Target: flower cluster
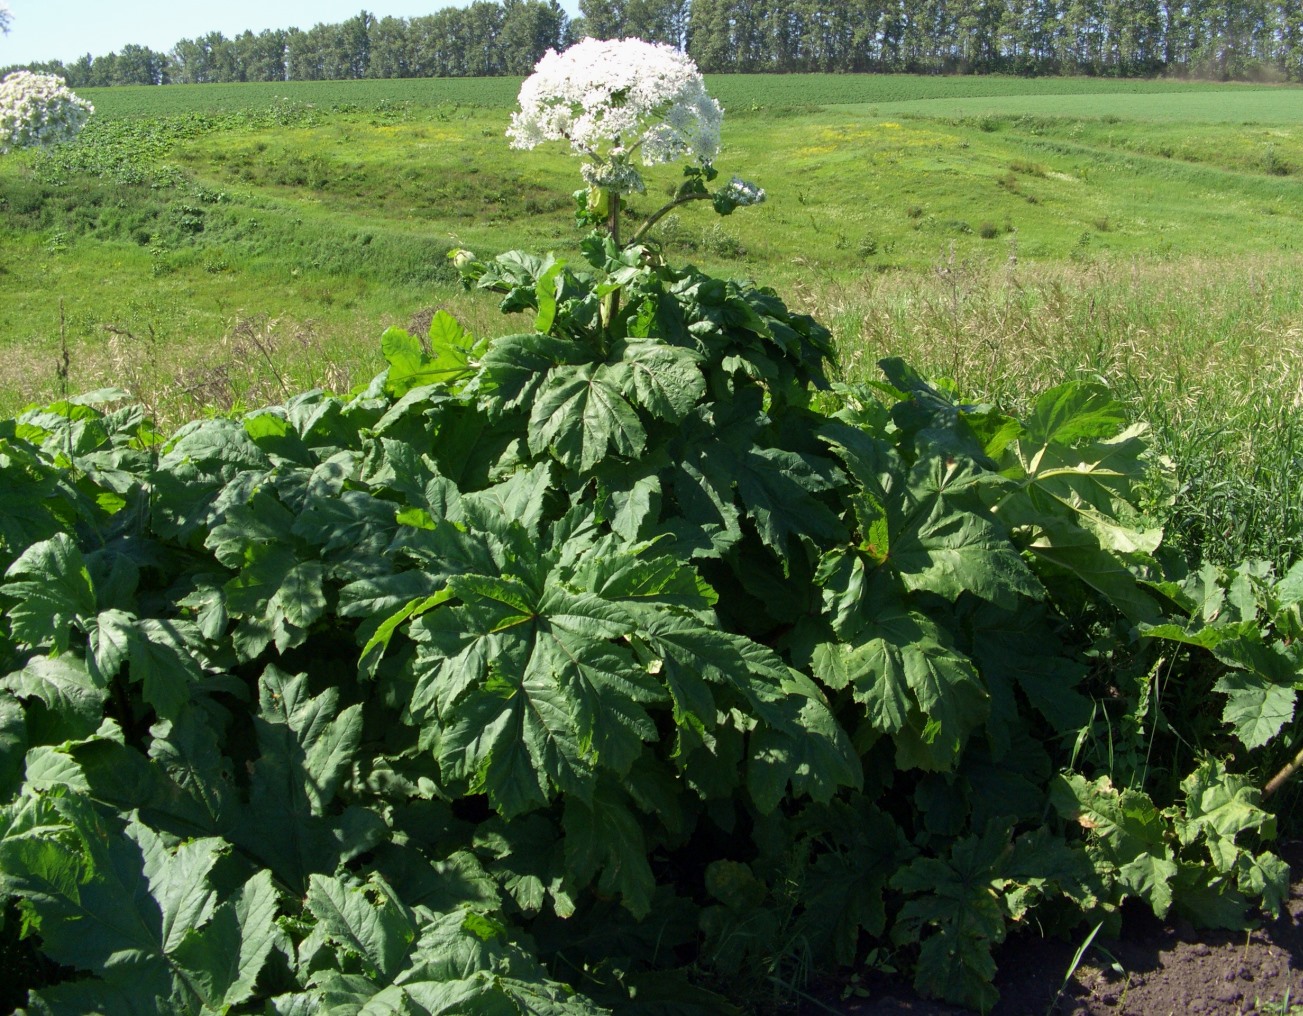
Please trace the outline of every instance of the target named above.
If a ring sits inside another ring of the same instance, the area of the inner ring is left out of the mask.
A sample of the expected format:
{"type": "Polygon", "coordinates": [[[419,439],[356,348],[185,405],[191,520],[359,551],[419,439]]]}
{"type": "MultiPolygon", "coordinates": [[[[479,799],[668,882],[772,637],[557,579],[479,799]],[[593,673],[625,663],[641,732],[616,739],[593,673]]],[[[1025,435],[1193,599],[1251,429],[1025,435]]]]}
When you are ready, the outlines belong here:
{"type": "Polygon", "coordinates": [[[761,204],[765,199],[765,190],[739,177],[735,176],[720,192],[734,207],[745,207],[761,204]]]}
{"type": "Polygon", "coordinates": [[[670,162],[686,156],[706,166],[718,152],[722,109],[706,90],[702,77],[693,60],[670,46],[633,39],[603,41],[587,39],[561,53],[549,50],[519,91],[520,110],[513,114],[508,134],[515,148],[530,149],[547,140],[563,140],[587,160],[581,171],[589,185],[618,193],[642,192],[644,184],[632,161],[636,155],[647,166],[670,162]]]}
{"type": "Polygon", "coordinates": [[[29,147],[46,147],[74,139],[94,110],[91,103],[78,97],[66,87],[62,79],[51,75],[34,74],[27,71],[15,71],[0,81],[0,152],[29,147]]]}

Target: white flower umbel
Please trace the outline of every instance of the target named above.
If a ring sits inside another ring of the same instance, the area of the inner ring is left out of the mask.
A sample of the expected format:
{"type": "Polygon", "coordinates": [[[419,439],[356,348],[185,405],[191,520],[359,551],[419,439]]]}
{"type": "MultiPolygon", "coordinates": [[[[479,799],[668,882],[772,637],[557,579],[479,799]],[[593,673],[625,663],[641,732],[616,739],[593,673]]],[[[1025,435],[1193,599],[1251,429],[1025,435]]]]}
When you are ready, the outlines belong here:
{"type": "Polygon", "coordinates": [[[736,207],[745,207],[761,204],[765,199],[765,190],[735,175],[730,182],[719,193],[736,207]]]}
{"type": "Polygon", "coordinates": [[[507,133],[516,148],[531,149],[546,141],[561,140],[586,159],[582,172],[588,185],[617,195],[643,191],[644,183],[634,164],[635,157],[648,167],[686,157],[707,166],[718,152],[722,109],[707,93],[701,74],[692,59],[669,46],[632,39],[606,41],[587,39],[561,53],[549,49],[519,92],[520,111],[514,113],[507,133]]]}
{"type": "Polygon", "coordinates": [[[47,147],[71,140],[76,136],[94,110],[91,103],[77,96],[67,88],[60,77],[18,71],[8,75],[0,83],[0,153],[27,147],[47,147]]]}

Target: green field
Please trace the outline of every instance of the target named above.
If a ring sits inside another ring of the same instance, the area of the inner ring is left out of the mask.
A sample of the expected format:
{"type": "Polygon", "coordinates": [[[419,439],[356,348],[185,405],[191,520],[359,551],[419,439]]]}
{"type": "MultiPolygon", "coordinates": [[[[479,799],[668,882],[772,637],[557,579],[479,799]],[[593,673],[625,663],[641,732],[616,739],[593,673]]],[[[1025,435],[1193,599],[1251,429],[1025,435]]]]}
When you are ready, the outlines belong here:
{"type": "Polygon", "coordinates": [[[512,151],[504,137],[515,81],[389,82],[103,91],[99,116],[65,149],[0,158],[0,969],[0,1012],[322,1012],[774,1013],[902,973],[924,994],[993,1012],[995,968],[1039,936],[1112,937],[1140,918],[1243,931],[1287,906],[1292,872],[1270,843],[1303,830],[1303,714],[1303,101],[1303,89],[1139,82],[797,77],[715,81],[729,108],[719,169],[763,185],[769,200],[721,220],[706,201],[676,204],[643,247],[618,243],[683,186],[671,171],[647,174],[648,188],[581,245],[575,221],[576,162],[562,151],[512,151]]]}
{"type": "MultiPolygon", "coordinates": [[[[1189,484],[1215,487],[1223,515],[1202,506],[1187,521],[1201,544],[1216,534],[1277,558],[1298,555],[1298,536],[1267,505],[1300,511],[1292,424],[1280,424],[1300,392],[1303,204],[1303,88],[1093,79],[796,75],[712,78],[709,84],[727,110],[720,168],[765,186],[768,203],[722,220],[693,205],[663,220],[656,235],[671,258],[770,284],[835,327],[848,376],[870,376],[877,356],[898,352],[975,393],[1017,400],[1074,372],[1109,376],[1162,430],[1168,452],[1199,467],[1189,484]],[[1238,533],[1249,516],[1274,522],[1251,538],[1238,533]],[[1263,413],[1282,442],[1262,449],[1263,413]]],[[[390,323],[408,324],[447,306],[479,333],[501,330],[492,301],[460,292],[444,254],[458,246],[486,255],[517,247],[575,254],[570,192],[577,184],[576,163],[560,151],[513,152],[503,136],[518,81],[478,80],[314,82],[88,90],[98,112],[78,143],[51,159],[9,156],[0,165],[0,331],[4,410],[99,383],[123,383],[166,420],[279,398],[306,384],[342,388],[378,370],[377,335],[390,323]],[[66,381],[59,370],[61,343],[71,353],[66,381]]],[[[652,192],[632,204],[635,216],[652,212],[675,182],[670,172],[649,175],[652,192]]]]}
{"type": "MultiPolygon", "coordinates": [[[[1160,106],[1162,98],[1202,93],[1213,97],[1218,119],[1240,120],[1234,106],[1242,102],[1275,102],[1286,119],[1298,120],[1299,89],[1241,83],[1223,84],[1195,81],[1089,78],[1027,78],[992,75],[942,76],[886,75],[760,74],[707,76],[708,88],[730,114],[778,107],[944,101],[1079,96],[1107,97],[1110,106],[1125,96],[1152,96],[1160,106]]],[[[271,84],[262,83],[91,88],[83,91],[104,118],[168,116],[180,113],[260,109],[275,98],[330,107],[350,103],[372,106],[386,101],[428,106],[449,102],[500,108],[513,107],[521,80],[509,78],[431,79],[425,80],[296,81],[271,84]]]]}

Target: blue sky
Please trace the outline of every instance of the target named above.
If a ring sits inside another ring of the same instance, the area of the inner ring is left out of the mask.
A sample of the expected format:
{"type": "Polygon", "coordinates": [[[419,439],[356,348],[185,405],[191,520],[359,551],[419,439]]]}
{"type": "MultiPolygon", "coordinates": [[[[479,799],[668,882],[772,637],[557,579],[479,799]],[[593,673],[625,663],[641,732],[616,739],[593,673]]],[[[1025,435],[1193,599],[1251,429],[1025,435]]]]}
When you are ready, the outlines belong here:
{"type": "MultiPolygon", "coordinates": [[[[306,29],[318,23],[339,23],[365,10],[376,16],[414,17],[445,7],[468,5],[448,0],[382,0],[374,5],[357,0],[230,0],[215,4],[194,3],[189,0],[122,0],[116,4],[107,0],[6,0],[13,16],[9,35],[0,35],[0,66],[54,59],[69,62],[86,53],[99,56],[133,43],[166,53],[179,40],[218,31],[229,37],[248,29],[257,32],[266,29],[296,27],[306,29]]],[[[561,6],[572,16],[577,14],[577,0],[561,0],[561,6]]]]}

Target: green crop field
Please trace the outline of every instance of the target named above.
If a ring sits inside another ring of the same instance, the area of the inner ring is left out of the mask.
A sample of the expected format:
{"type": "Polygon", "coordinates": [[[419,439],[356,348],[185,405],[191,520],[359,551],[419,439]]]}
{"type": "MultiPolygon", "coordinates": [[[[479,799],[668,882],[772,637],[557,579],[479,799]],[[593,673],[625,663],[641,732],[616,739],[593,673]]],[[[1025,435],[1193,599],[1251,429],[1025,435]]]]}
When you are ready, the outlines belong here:
{"type": "MultiPolygon", "coordinates": [[[[1193,428],[1212,428],[1219,439],[1192,443],[1200,464],[1190,482],[1219,490],[1215,521],[1202,506],[1186,523],[1204,543],[1215,533],[1274,556],[1297,553],[1296,531],[1263,505],[1300,503],[1290,445],[1248,448],[1260,413],[1285,413],[1299,392],[1301,238],[1303,234],[1303,88],[1134,80],[878,76],[762,75],[712,78],[708,83],[726,109],[721,172],[738,172],[767,189],[768,202],[723,220],[694,205],[663,219],[654,235],[672,258],[772,285],[833,325],[848,375],[870,376],[877,356],[899,352],[981,394],[1017,399],[1073,373],[1108,375],[1168,431],[1167,450],[1178,454],[1193,428]],[[1271,398],[1259,398],[1260,360],[1270,360],[1271,398]]],[[[512,151],[503,133],[520,82],[508,78],[141,87],[87,90],[98,110],[79,142],[51,158],[12,155],[0,162],[0,334],[4,409],[105,382],[124,383],[165,419],[279,398],[299,384],[342,388],[378,369],[378,334],[448,306],[475,331],[498,328],[492,301],[460,291],[444,253],[461,246],[485,256],[516,247],[577,255],[570,192],[578,184],[575,162],[561,151],[512,151]],[[70,350],[66,381],[59,369],[62,344],[70,350]]],[[[634,217],[655,210],[676,180],[666,171],[632,207],[634,217]]]]}
{"type": "Polygon", "coordinates": [[[79,92],[95,104],[98,117],[106,120],[173,116],[190,113],[231,113],[261,111],[276,103],[307,104],[325,108],[355,106],[370,108],[395,103],[421,107],[436,106],[449,103],[506,109],[514,105],[521,79],[497,78],[452,78],[416,81],[400,79],[333,81],[295,81],[280,83],[249,83],[89,88],[79,92]]]}
{"type": "MultiPolygon", "coordinates": [[[[1298,120],[1299,89],[1269,85],[1223,84],[1195,81],[1089,78],[1029,78],[997,76],[834,75],[820,74],[708,75],[707,87],[730,114],[777,107],[930,102],[1080,96],[1106,102],[1110,108],[1127,96],[1146,96],[1169,112],[1178,109],[1181,103],[1164,103],[1164,98],[1205,94],[1219,112],[1215,119],[1240,119],[1235,107],[1242,102],[1275,101],[1285,118],[1298,120]]],[[[334,106],[350,103],[371,106],[388,101],[424,106],[452,103],[501,108],[513,107],[521,81],[513,78],[450,78],[430,80],[301,81],[274,83],[141,86],[84,89],[83,94],[97,105],[98,115],[107,119],[173,115],[189,112],[257,110],[276,100],[334,106]]]]}

